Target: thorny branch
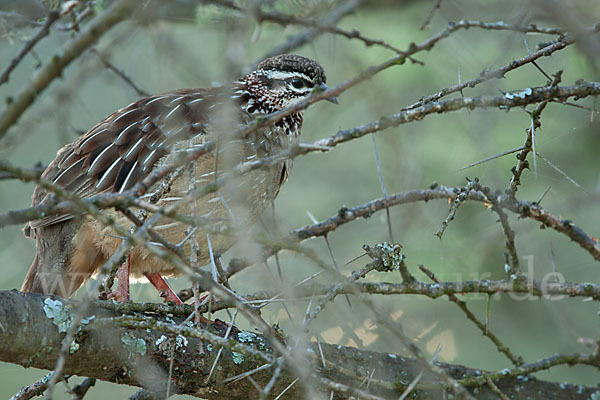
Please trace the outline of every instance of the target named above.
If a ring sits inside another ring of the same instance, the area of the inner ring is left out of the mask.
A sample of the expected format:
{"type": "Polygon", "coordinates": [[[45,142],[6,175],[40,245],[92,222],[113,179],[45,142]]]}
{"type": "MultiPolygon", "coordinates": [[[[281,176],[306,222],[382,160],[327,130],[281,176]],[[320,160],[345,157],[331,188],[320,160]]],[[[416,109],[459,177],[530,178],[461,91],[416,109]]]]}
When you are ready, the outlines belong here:
{"type": "MultiPolygon", "coordinates": [[[[488,330],[486,325],[479,320],[468,307],[465,301],[461,300],[454,294],[448,294],[448,298],[453,302],[465,313],[466,317],[470,320],[481,330],[482,334],[488,337],[494,344],[497,347],[498,351],[506,355],[513,364],[517,366],[523,364],[523,359],[519,356],[513,354],[508,346],[502,343],[500,339],[494,334],[488,330]]],[[[422,265],[418,267],[436,284],[440,284],[440,282],[434,274],[422,265]]]]}
{"type": "MultiPolygon", "coordinates": [[[[333,298],[341,294],[374,294],[386,296],[401,295],[417,295],[435,299],[447,296],[482,294],[498,297],[503,294],[512,295],[531,295],[531,298],[556,298],[561,296],[588,299],[600,301],[600,285],[592,283],[555,282],[546,282],[535,280],[530,277],[518,276],[502,280],[486,280],[442,281],[431,283],[422,282],[417,280],[403,283],[381,282],[346,282],[334,285],[308,283],[295,287],[294,294],[271,291],[262,291],[242,296],[243,301],[250,305],[281,302],[287,300],[309,299],[313,296],[318,299],[322,296],[331,296],[332,291],[335,291],[333,298]]],[[[150,313],[148,314],[188,316],[193,310],[193,306],[188,305],[172,306],[164,304],[148,303],[116,304],[110,301],[100,300],[94,302],[96,307],[107,309],[123,314],[150,313]]],[[[215,312],[236,306],[232,301],[215,301],[211,306],[211,310],[215,312]]],[[[206,303],[198,307],[201,313],[207,313],[210,307],[206,303]]]]}
{"type": "MultiPolygon", "coordinates": [[[[350,129],[341,131],[330,137],[318,140],[309,145],[301,145],[276,155],[240,164],[229,173],[237,176],[258,168],[267,167],[287,158],[334,147],[342,143],[353,140],[368,134],[397,126],[401,124],[420,120],[428,115],[465,109],[496,107],[509,110],[516,107],[547,101],[553,99],[564,99],[575,96],[581,98],[600,94],[600,83],[592,82],[584,82],[571,86],[558,87],[550,86],[524,89],[501,96],[483,96],[472,98],[458,98],[428,103],[421,107],[382,118],[376,121],[350,129]]],[[[214,143],[208,142],[187,153],[176,163],[159,169],[129,190],[122,193],[110,193],[98,195],[81,201],[80,206],[85,204],[84,209],[89,212],[89,205],[100,208],[138,206],[145,207],[131,197],[143,195],[152,184],[182,165],[194,160],[214,148],[214,143]]],[[[45,204],[0,215],[0,226],[22,223],[45,216],[73,212],[72,206],[61,202],[57,204],[45,204]]],[[[11,166],[5,162],[0,162],[0,172],[5,172],[29,181],[42,182],[37,175],[11,166]]],[[[215,182],[199,188],[185,201],[216,191],[226,178],[222,177],[215,182]]],[[[58,194],[62,198],[70,198],[71,196],[49,182],[44,182],[45,188],[58,194]]],[[[258,128],[246,128],[239,132],[244,134],[258,128]]],[[[164,215],[173,216],[165,211],[164,215]]],[[[324,96],[319,94],[316,98],[324,96]]]]}
{"type": "MultiPolygon", "coordinates": [[[[376,200],[354,209],[344,208],[335,216],[322,223],[299,229],[285,240],[302,240],[315,236],[320,236],[334,230],[340,225],[361,217],[368,216],[383,208],[414,201],[426,201],[439,198],[454,199],[461,190],[457,188],[439,186],[426,190],[418,190],[391,195],[385,198],[376,200]]],[[[595,260],[600,261],[600,247],[594,239],[570,221],[555,216],[549,213],[538,204],[517,200],[511,196],[499,195],[493,200],[498,207],[506,209],[523,217],[534,219],[555,230],[567,236],[589,252],[595,260]]],[[[84,200],[77,200],[67,193],[62,193],[61,189],[46,183],[49,190],[56,192],[65,198],[75,201],[76,208],[105,219],[103,215],[99,213],[97,207],[106,208],[118,205],[124,207],[129,205],[126,199],[121,200],[122,195],[103,194],[84,200]]],[[[489,188],[478,185],[478,190],[469,192],[468,199],[486,202],[495,197],[489,188]]],[[[0,170],[4,171],[41,183],[40,178],[36,175],[27,175],[19,170],[4,163],[0,163],[0,170]]],[[[37,215],[31,208],[23,212],[9,213],[3,220],[14,221],[13,214],[28,215],[29,220],[39,218],[43,215],[52,215],[49,211],[42,211],[37,215]]],[[[71,204],[59,203],[56,209],[64,212],[74,212],[71,204]]],[[[125,237],[130,237],[128,232],[121,229],[117,232],[125,237]]],[[[114,226],[107,219],[105,223],[114,226]]],[[[167,211],[164,215],[170,215],[167,211]]],[[[55,209],[49,208],[57,213],[55,209]]]]}
{"type": "MultiPolygon", "coordinates": [[[[464,89],[468,88],[472,88],[483,82],[493,79],[498,79],[503,78],[505,74],[516,69],[533,62],[542,57],[550,56],[551,54],[568,46],[576,42],[576,38],[572,36],[567,36],[559,39],[522,58],[515,60],[504,66],[494,70],[485,70],[480,73],[480,76],[471,80],[446,88],[435,94],[423,97],[420,101],[402,109],[404,111],[419,107],[429,102],[438,100],[452,93],[460,92],[464,89]]],[[[590,33],[598,32],[600,26],[596,26],[592,29],[590,29],[590,33]]]]}

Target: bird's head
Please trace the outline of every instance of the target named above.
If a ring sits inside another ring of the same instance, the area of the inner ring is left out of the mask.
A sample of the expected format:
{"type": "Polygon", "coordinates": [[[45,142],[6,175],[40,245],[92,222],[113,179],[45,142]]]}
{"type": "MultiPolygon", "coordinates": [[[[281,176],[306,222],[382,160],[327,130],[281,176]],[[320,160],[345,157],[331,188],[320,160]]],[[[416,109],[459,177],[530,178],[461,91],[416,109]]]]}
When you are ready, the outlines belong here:
{"type": "MultiPolygon", "coordinates": [[[[251,114],[276,112],[306,98],[315,90],[327,90],[325,73],[322,67],[314,60],[293,54],[284,54],[266,59],[259,63],[256,70],[247,75],[239,82],[243,84],[243,90],[238,94],[246,104],[245,110],[251,114]]],[[[330,101],[336,102],[334,97],[330,101]]]]}

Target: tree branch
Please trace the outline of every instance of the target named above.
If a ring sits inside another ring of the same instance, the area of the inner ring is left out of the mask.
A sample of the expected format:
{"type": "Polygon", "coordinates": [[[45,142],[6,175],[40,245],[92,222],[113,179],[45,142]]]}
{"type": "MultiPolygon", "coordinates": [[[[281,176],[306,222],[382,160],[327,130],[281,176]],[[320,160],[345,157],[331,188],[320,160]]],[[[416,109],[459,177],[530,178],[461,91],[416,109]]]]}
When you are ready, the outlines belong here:
{"type": "Polygon", "coordinates": [[[60,15],[59,10],[50,10],[42,27],[36,34],[36,35],[26,42],[19,52],[10,62],[0,74],[0,85],[1,85],[8,81],[10,74],[19,63],[33,48],[38,42],[49,34],[51,25],[58,20],[60,15]]]}
{"type": "Polygon", "coordinates": [[[35,101],[36,97],[46,89],[53,80],[61,76],[64,69],[74,60],[80,56],[108,30],[128,16],[128,15],[139,2],[132,0],[120,0],[94,19],[72,40],[62,47],[60,51],[53,56],[47,64],[34,74],[31,81],[21,90],[13,101],[0,115],[0,139],[4,136],[10,127],[15,124],[28,107],[35,101]]]}
{"type": "MultiPolygon", "coordinates": [[[[124,318],[97,308],[91,309],[73,343],[63,371],[70,375],[82,375],[111,382],[142,387],[160,395],[165,392],[171,358],[174,364],[171,377],[171,388],[178,393],[209,399],[239,399],[256,398],[256,388],[247,379],[227,380],[255,369],[251,376],[253,381],[264,387],[271,380],[272,368],[259,368],[273,357],[268,341],[262,335],[237,330],[228,341],[210,332],[162,321],[160,317],[153,315],[124,318]],[[205,382],[217,352],[217,346],[224,346],[218,369],[209,383],[205,382]]],[[[28,367],[47,369],[54,368],[61,341],[70,321],[72,303],[58,298],[52,299],[36,294],[25,294],[14,291],[0,291],[0,359],[4,361],[28,367]]],[[[377,368],[379,374],[371,380],[368,389],[362,389],[357,393],[367,393],[370,398],[397,398],[421,370],[420,364],[415,360],[386,353],[378,353],[347,347],[321,344],[325,368],[314,343],[305,355],[323,377],[318,385],[327,395],[331,389],[351,394],[364,378],[364,372],[377,368]]],[[[544,393],[550,398],[560,390],[561,395],[574,399],[588,399],[596,388],[546,382],[508,372],[504,375],[500,372],[487,374],[502,392],[511,398],[532,398],[544,393]]],[[[474,394],[479,399],[493,398],[493,393],[479,371],[456,365],[435,363],[454,377],[478,389],[474,394]]],[[[425,371],[415,393],[417,399],[441,398],[443,394],[438,378],[425,371]]],[[[584,355],[571,356],[558,356],[514,369],[521,374],[528,373],[528,366],[537,370],[580,361],[591,361],[584,355]]],[[[272,394],[280,393],[296,378],[284,367],[273,386],[272,394]]],[[[286,392],[286,398],[293,399],[305,398],[296,384],[286,392]]]]}

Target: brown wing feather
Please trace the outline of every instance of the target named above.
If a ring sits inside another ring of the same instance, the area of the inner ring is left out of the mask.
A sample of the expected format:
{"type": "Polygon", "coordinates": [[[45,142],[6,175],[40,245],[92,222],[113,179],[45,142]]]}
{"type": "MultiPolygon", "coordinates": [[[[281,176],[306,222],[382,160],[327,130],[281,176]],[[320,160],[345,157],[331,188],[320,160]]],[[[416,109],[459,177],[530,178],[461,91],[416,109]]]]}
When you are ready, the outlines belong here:
{"type": "MultiPolygon", "coordinates": [[[[148,175],[158,160],[167,154],[173,144],[205,132],[209,108],[218,98],[218,89],[183,89],[142,99],[110,115],[72,143],[59,150],[57,156],[43,173],[43,177],[83,198],[106,192],[117,192],[126,190],[148,175]]],[[[44,218],[30,223],[33,228],[51,225],[72,218],[71,214],[64,214],[44,218]]],[[[36,188],[33,199],[33,205],[39,204],[47,198],[47,194],[42,188],[36,188]]]]}

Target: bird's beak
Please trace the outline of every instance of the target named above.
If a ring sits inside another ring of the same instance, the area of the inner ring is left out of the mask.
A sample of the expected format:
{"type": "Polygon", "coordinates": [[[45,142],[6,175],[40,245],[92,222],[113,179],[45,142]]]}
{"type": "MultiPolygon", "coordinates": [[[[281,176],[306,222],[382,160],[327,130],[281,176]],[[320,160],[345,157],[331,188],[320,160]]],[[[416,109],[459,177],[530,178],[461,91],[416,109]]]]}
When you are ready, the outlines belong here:
{"type": "MultiPolygon", "coordinates": [[[[326,99],[324,100],[326,100],[337,105],[338,103],[339,105],[337,97],[331,97],[326,99]]],[[[330,88],[324,83],[322,83],[318,86],[324,91],[328,90],[330,88]]]]}

